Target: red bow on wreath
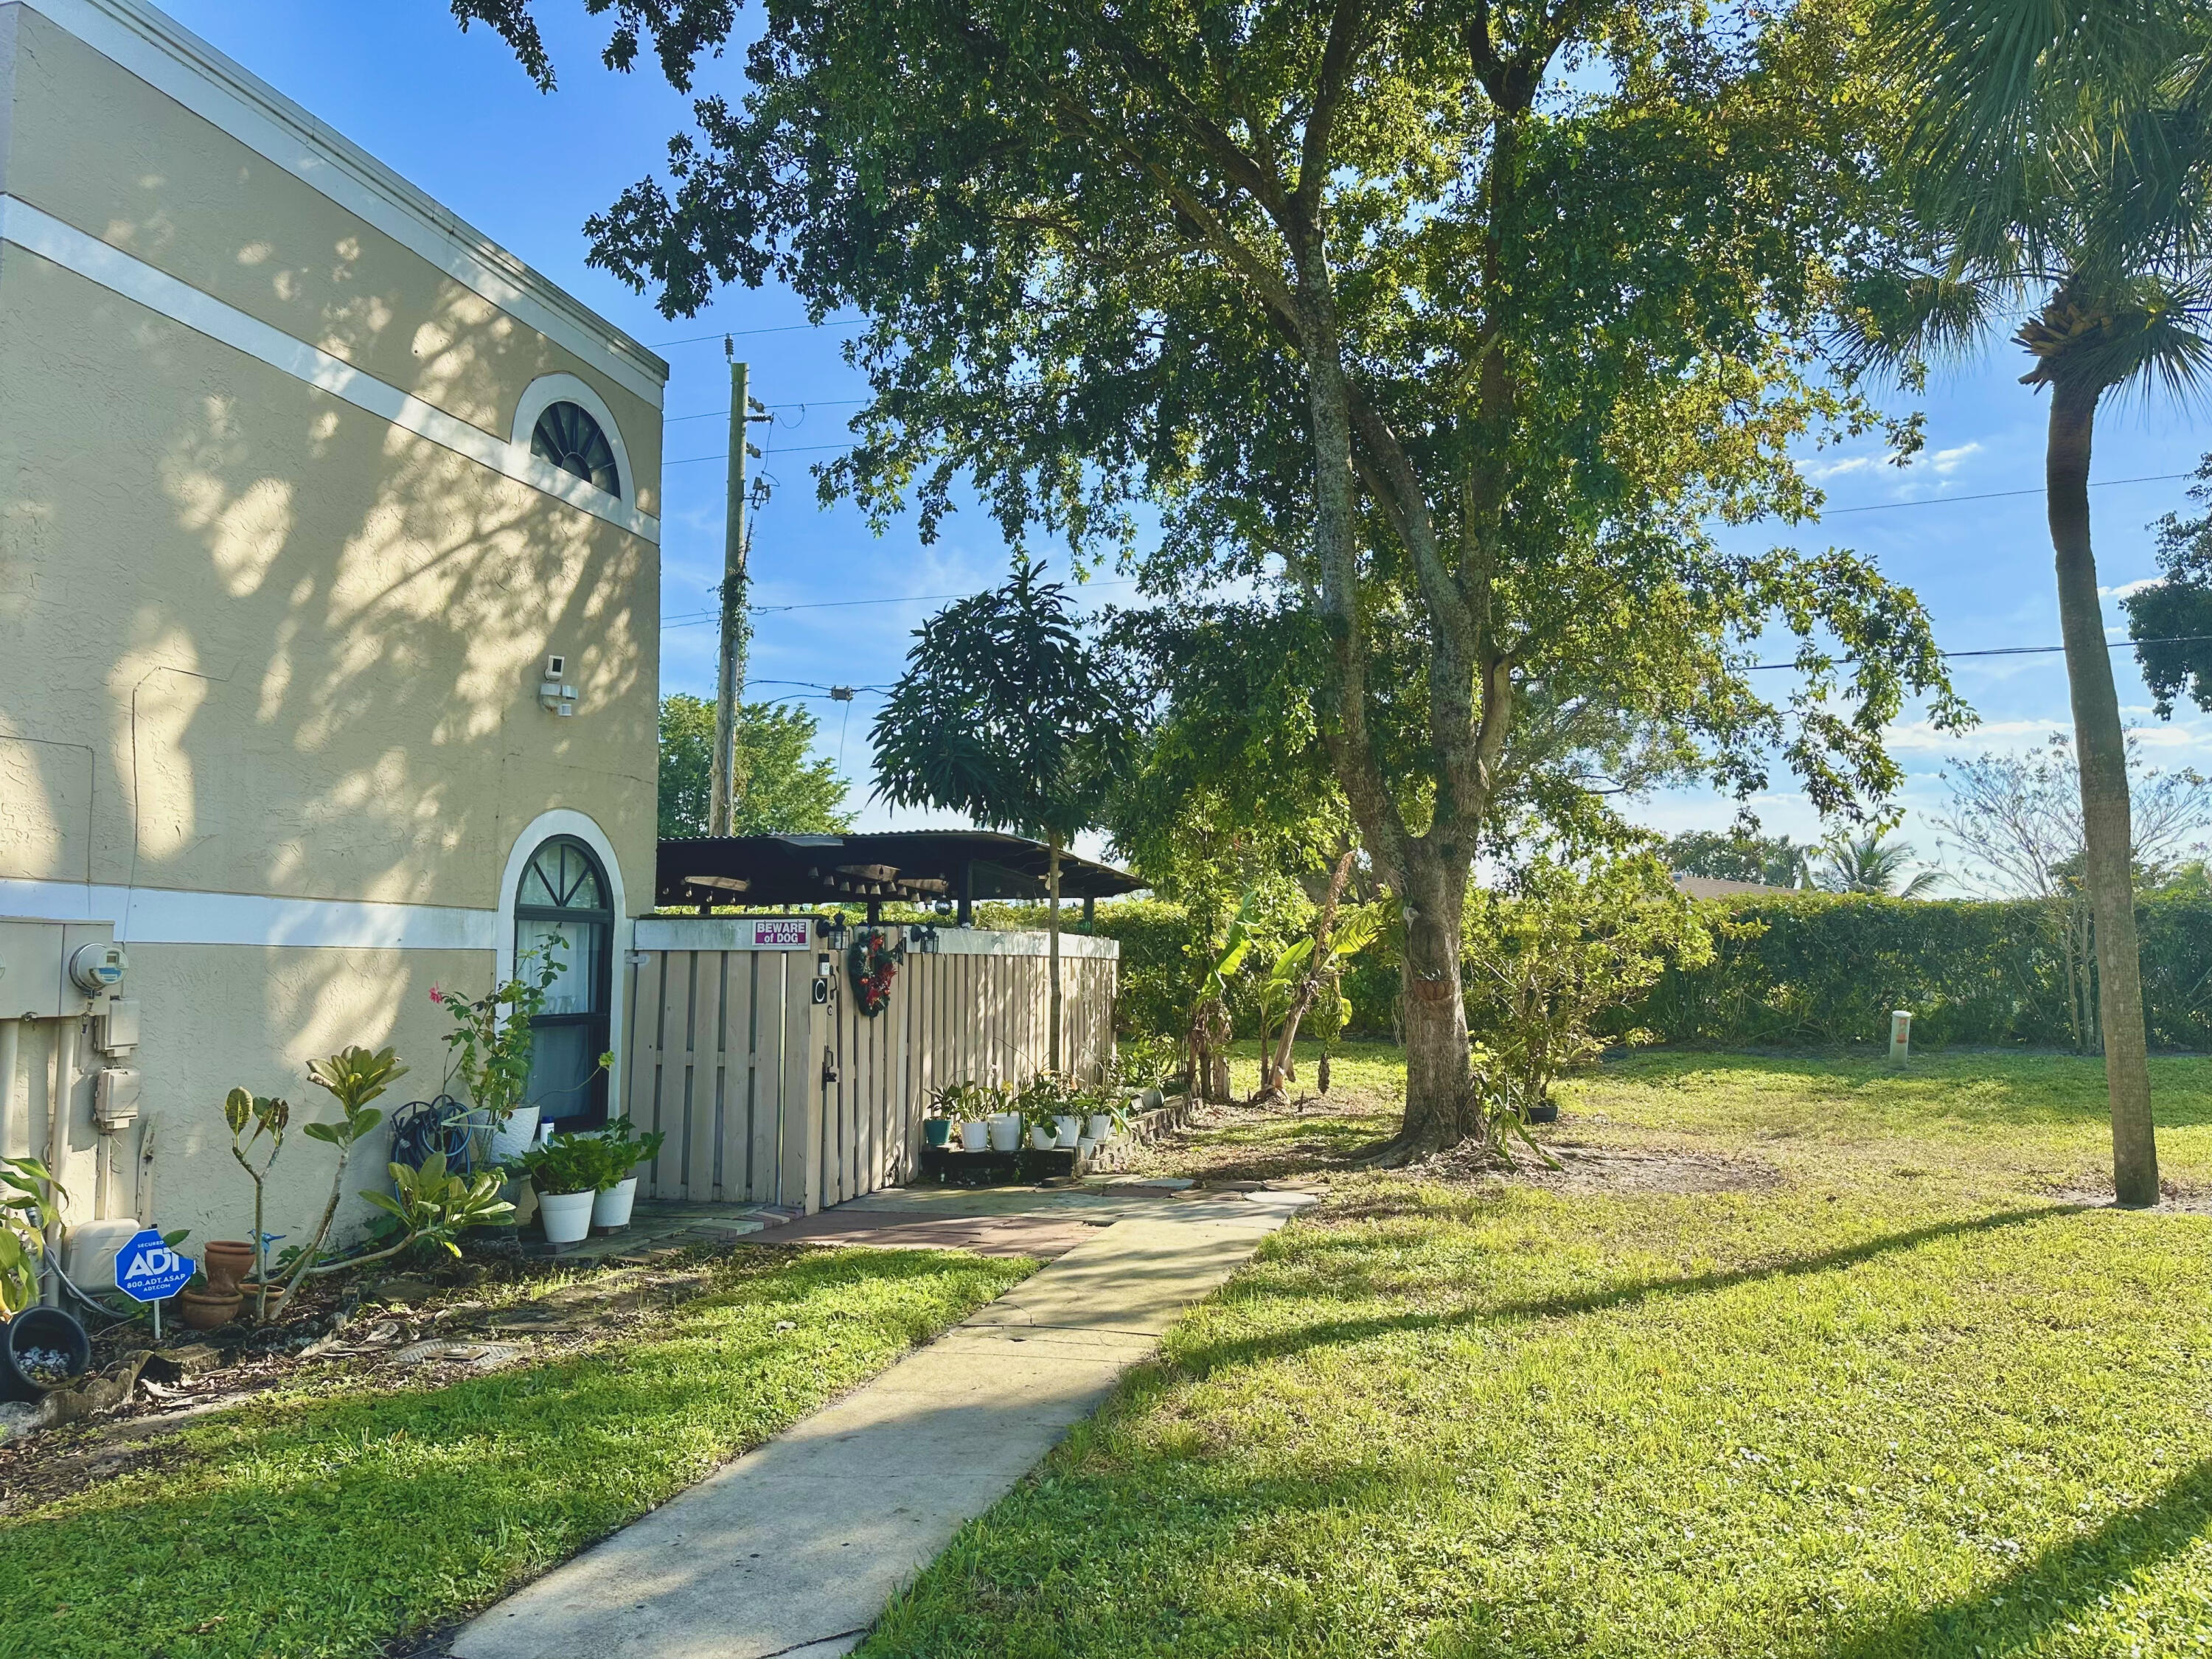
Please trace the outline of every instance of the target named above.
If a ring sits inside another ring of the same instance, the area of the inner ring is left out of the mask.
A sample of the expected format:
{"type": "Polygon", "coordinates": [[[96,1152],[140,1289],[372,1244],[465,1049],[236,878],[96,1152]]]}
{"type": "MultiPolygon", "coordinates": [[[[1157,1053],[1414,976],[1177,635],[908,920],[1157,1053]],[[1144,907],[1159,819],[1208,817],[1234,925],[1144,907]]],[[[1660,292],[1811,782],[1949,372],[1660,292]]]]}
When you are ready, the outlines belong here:
{"type": "Polygon", "coordinates": [[[859,1012],[870,1018],[878,1015],[888,1003],[890,986],[906,951],[903,939],[895,946],[882,929],[866,929],[860,933],[848,950],[848,968],[859,1012]]]}

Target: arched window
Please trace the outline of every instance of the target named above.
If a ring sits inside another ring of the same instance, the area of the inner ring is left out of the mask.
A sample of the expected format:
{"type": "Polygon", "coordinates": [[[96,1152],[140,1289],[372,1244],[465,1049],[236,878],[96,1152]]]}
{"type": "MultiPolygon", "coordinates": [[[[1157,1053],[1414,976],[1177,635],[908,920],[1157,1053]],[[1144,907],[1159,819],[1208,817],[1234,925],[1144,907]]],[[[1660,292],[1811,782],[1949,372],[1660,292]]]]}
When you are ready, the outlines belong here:
{"type": "Polygon", "coordinates": [[[515,977],[534,984],[550,959],[558,971],[546,991],[545,1010],[533,1023],[532,1069],[525,1103],[538,1104],[547,1120],[560,1120],[563,1127],[578,1129],[605,1121],[609,1079],[598,1062],[609,1049],[613,915],[608,884],[597,858],[581,840],[562,835],[545,842],[535,851],[522,875],[515,909],[515,977]]]}
{"type": "Polygon", "coordinates": [[[550,404],[538,416],[531,440],[532,454],[589,482],[606,494],[619,499],[623,489],[613,447],[595,417],[578,404],[566,400],[550,404]]]}

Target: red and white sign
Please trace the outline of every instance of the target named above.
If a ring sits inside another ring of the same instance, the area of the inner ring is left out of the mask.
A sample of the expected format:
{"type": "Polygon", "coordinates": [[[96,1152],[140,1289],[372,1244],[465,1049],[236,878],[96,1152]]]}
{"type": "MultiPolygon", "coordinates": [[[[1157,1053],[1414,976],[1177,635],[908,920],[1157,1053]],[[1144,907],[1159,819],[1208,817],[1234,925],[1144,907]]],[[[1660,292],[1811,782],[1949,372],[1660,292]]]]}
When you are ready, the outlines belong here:
{"type": "Polygon", "coordinates": [[[811,919],[806,916],[782,919],[754,920],[750,923],[753,948],[763,950],[804,950],[811,944],[812,928],[811,919]]]}

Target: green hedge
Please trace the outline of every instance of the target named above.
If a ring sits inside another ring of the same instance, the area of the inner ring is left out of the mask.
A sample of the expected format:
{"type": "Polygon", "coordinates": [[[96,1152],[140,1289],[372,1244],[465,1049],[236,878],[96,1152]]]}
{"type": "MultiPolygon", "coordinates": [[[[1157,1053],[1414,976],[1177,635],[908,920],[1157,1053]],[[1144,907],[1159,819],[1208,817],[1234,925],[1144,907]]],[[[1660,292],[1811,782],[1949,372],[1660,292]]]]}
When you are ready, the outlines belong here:
{"type": "MultiPolygon", "coordinates": [[[[1915,1044],[2071,1045],[2063,908],[2042,902],[1926,901],[1812,894],[1711,903],[1716,925],[1716,960],[1694,972],[1669,971],[1643,1002],[1618,1016],[1613,1029],[1644,1028],[1662,1042],[1794,1046],[1886,1042],[1890,1010],[1911,1010],[1915,1044]]],[[[2160,1048],[2212,1048],[2212,905],[2199,897],[2147,898],[2137,904],[2150,1042],[2160,1048]]]]}
{"type": "MultiPolygon", "coordinates": [[[[1093,933],[1116,939],[1121,946],[1115,1021],[1118,1036],[1181,1035],[1208,964],[1206,946],[1183,907],[1155,900],[1126,899],[1097,907],[1093,933]]],[[[1043,929],[1048,923],[1045,907],[987,903],[978,907],[977,921],[982,927],[1001,930],[1043,929]]],[[[1083,932],[1075,911],[1063,908],[1062,926],[1066,932],[1083,932]]]]}
{"type": "MultiPolygon", "coordinates": [[[[2040,902],[1917,901],[1802,893],[1704,903],[1717,935],[1715,961],[1694,972],[1668,971],[1647,997],[1613,1017],[1609,1030],[1646,1030],[1662,1042],[1722,1045],[1823,1046],[1884,1043],[1891,1009],[1912,1010],[1916,1045],[2070,1046],[2063,911],[2040,902]]],[[[1123,950],[1115,1024],[1122,1034],[1176,1034],[1204,972],[1208,946],[1180,905],[1130,900],[1098,908],[1096,932],[1120,939],[1123,950]]],[[[2178,896],[2145,897],[2137,907],[2150,1038],[2161,1049],[2212,1050],[2212,899],[2178,896]]],[[[1399,983],[1395,941],[1387,938],[1349,964],[1344,981],[1354,1036],[1391,1036],[1399,983]]],[[[1042,926],[1042,910],[987,906],[986,926],[1042,926]]],[[[1238,1006],[1238,1030],[1246,1031],[1251,1011],[1238,1006]]]]}

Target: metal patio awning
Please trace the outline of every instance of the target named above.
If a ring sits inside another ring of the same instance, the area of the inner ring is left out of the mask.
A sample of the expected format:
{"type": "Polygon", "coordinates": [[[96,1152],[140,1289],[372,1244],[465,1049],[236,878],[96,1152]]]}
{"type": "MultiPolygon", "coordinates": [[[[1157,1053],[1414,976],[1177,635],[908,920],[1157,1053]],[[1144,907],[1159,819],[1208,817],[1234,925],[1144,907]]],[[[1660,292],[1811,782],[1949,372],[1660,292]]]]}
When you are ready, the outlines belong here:
{"type": "MultiPolygon", "coordinates": [[[[869,834],[783,835],[664,839],[659,843],[656,902],[669,908],[711,904],[755,907],[954,902],[964,922],[978,901],[1045,898],[1049,852],[1044,842],[989,831],[919,830],[869,834]]],[[[1126,871],[1063,852],[1060,866],[1062,898],[1093,900],[1141,891],[1147,884],[1126,871]]]]}

